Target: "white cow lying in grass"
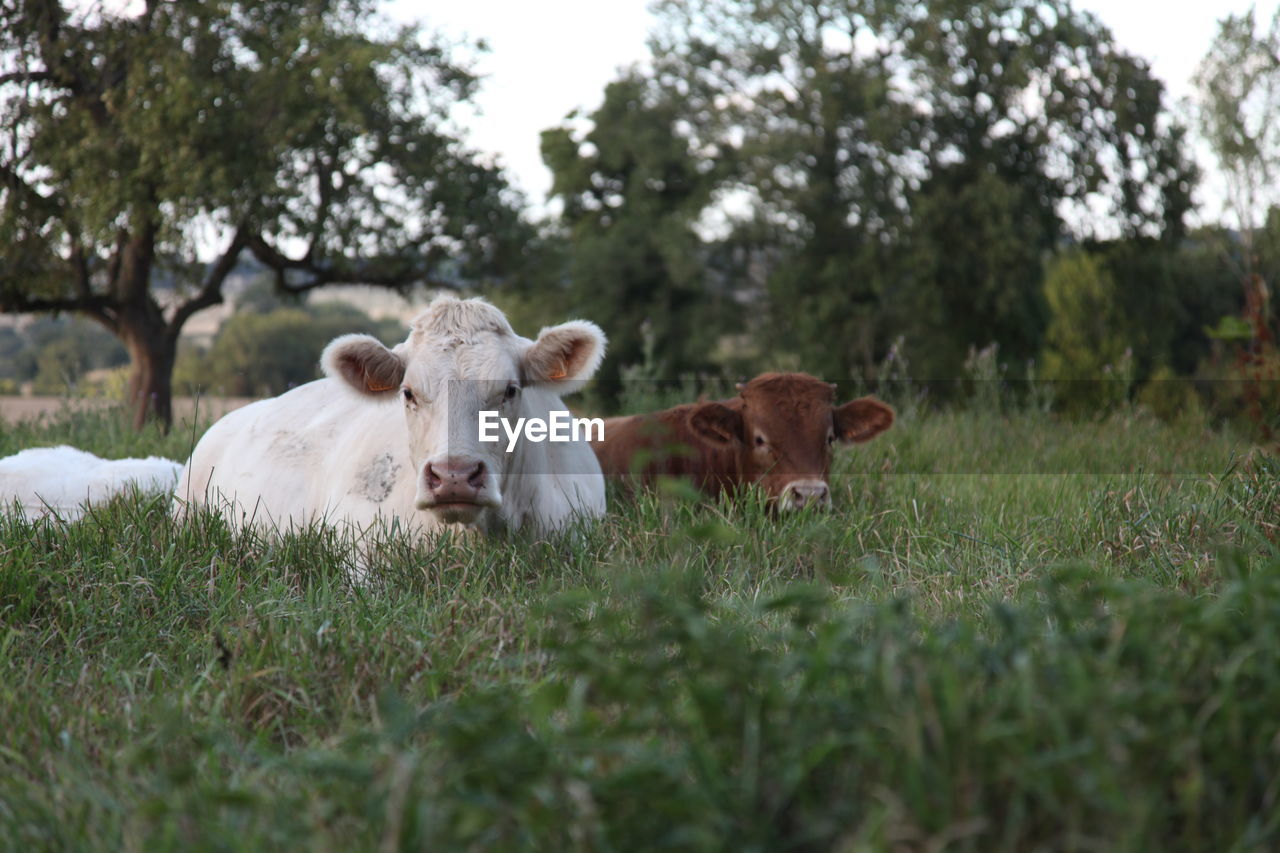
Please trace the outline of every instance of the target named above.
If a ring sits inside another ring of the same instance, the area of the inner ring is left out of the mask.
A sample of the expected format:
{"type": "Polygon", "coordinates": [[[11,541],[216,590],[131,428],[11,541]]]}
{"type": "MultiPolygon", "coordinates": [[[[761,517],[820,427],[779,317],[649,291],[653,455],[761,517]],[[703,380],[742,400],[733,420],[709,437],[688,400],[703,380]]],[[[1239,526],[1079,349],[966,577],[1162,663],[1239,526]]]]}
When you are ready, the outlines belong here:
{"type": "Polygon", "coordinates": [[[563,443],[519,441],[508,451],[507,442],[479,442],[479,411],[494,410],[512,422],[518,417],[547,419],[551,411],[566,409],[559,396],[579,389],[595,373],[605,351],[605,337],[594,323],[574,321],[542,330],[536,341],[517,336],[500,310],[482,300],[438,297],[412,323],[408,339],[391,350],[367,335],[345,335],[332,341],[321,356],[326,377],[232,412],[214,424],[196,445],[175,493],[176,504],[207,504],[229,512],[234,525],[305,526],[316,520],[351,523],[363,528],[380,519],[417,531],[454,527],[487,532],[502,529],[554,530],[579,517],[601,516],[605,509],[605,486],[597,460],[585,438],[563,443]]]}
{"type": "Polygon", "coordinates": [[[87,506],[103,502],[132,487],[147,493],[171,493],[178,479],[183,465],[163,458],[105,460],[90,453],[67,446],[28,449],[0,460],[0,512],[11,511],[16,500],[26,518],[32,519],[50,513],[68,520],[81,517],[87,506]]]}

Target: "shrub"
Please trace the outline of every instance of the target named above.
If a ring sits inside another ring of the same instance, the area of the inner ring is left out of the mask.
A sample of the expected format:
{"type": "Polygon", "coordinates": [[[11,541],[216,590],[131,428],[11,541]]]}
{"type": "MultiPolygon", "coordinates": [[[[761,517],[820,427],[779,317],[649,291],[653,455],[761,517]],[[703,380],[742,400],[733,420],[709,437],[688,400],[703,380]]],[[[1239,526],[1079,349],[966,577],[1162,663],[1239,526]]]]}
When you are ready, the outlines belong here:
{"type": "Polygon", "coordinates": [[[1042,355],[1042,378],[1058,382],[1055,397],[1067,410],[1083,411],[1107,410],[1127,400],[1132,378],[1133,358],[1124,338],[1126,320],[1118,304],[1115,280],[1098,260],[1083,250],[1073,250],[1054,258],[1046,274],[1044,291],[1051,313],[1042,355]]]}
{"type": "Polygon", "coordinates": [[[1203,407],[1192,380],[1177,377],[1171,368],[1164,365],[1155,371],[1147,382],[1143,384],[1138,393],[1138,402],[1163,421],[1172,423],[1184,419],[1199,419],[1203,417],[1203,407]]]}

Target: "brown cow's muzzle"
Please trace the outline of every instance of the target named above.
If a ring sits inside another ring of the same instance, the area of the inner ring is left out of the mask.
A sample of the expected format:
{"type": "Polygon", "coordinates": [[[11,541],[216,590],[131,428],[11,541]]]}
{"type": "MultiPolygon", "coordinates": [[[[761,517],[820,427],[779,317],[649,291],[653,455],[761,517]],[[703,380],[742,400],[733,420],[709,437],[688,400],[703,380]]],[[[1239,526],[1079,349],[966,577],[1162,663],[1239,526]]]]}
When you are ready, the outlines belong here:
{"type": "Polygon", "coordinates": [[[830,490],[828,484],[822,479],[806,479],[793,481],[787,484],[780,495],[778,501],[779,509],[785,511],[802,509],[807,506],[815,506],[820,509],[826,509],[830,507],[830,490]]]}
{"type": "Polygon", "coordinates": [[[468,523],[474,520],[483,508],[496,504],[487,487],[487,471],[483,461],[451,458],[427,463],[423,470],[423,479],[420,485],[417,508],[434,511],[447,523],[468,523]]]}

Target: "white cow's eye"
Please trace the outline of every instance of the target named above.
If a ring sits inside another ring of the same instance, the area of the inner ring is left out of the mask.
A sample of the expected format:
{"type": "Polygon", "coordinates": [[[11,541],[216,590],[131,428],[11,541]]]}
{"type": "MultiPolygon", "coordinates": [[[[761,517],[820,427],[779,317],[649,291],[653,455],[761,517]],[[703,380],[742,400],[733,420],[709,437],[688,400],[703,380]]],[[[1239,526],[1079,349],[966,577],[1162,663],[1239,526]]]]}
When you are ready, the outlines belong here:
{"type": "Polygon", "coordinates": [[[507,401],[511,401],[519,394],[520,388],[518,385],[512,384],[506,388],[504,399],[507,401]]]}
{"type": "Polygon", "coordinates": [[[411,404],[415,403],[415,397],[413,391],[407,387],[402,387],[402,394],[404,399],[407,404],[411,404]]]}

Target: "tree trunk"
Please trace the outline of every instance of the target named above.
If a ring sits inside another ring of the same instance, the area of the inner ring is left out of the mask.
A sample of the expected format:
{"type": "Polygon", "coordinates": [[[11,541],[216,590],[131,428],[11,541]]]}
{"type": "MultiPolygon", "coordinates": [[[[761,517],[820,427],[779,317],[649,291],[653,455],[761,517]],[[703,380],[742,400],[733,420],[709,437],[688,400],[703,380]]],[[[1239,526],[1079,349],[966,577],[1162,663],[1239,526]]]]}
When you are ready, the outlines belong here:
{"type": "Polygon", "coordinates": [[[176,354],[176,341],[163,323],[134,322],[122,325],[121,334],[131,358],[131,372],[128,391],[130,405],[134,408],[134,428],[141,430],[148,421],[157,420],[166,433],[172,424],[172,375],[176,354]]]}

